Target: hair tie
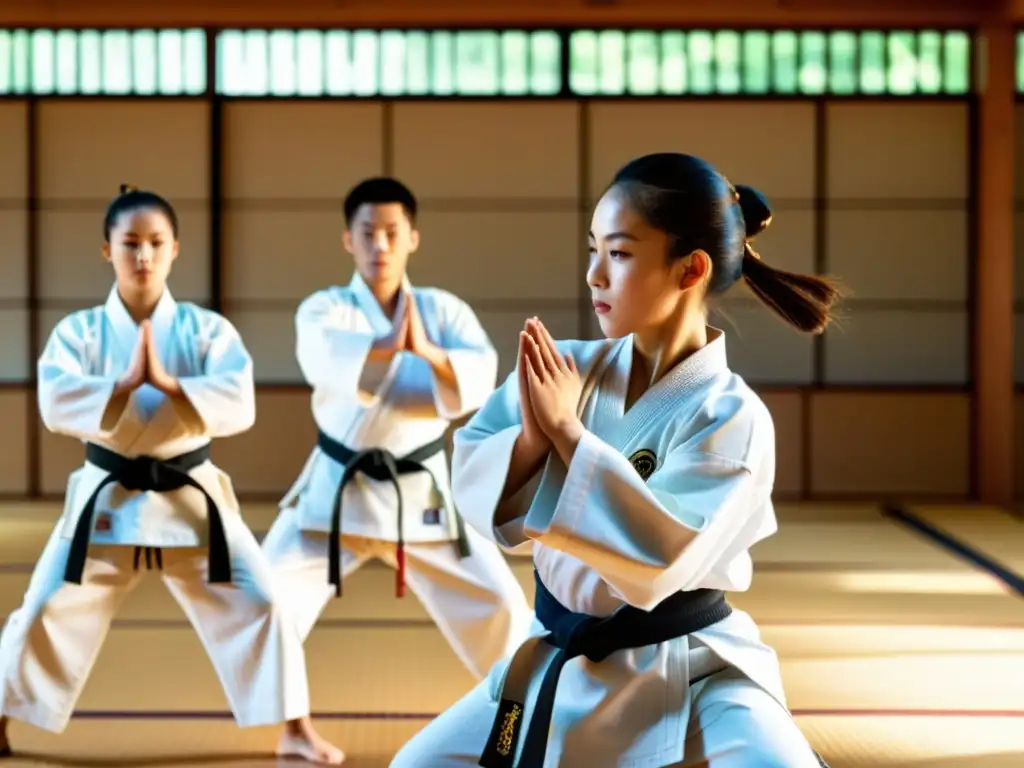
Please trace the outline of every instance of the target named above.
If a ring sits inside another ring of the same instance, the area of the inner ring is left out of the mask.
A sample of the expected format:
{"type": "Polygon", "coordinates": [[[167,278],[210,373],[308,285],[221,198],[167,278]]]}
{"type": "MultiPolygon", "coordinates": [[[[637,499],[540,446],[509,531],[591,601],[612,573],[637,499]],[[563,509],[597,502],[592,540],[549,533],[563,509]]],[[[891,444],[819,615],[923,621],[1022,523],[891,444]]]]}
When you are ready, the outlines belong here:
{"type": "Polygon", "coordinates": [[[126,184],[120,184],[120,194],[123,195],[134,192],[138,192],[138,187],[132,185],[126,184]]]}

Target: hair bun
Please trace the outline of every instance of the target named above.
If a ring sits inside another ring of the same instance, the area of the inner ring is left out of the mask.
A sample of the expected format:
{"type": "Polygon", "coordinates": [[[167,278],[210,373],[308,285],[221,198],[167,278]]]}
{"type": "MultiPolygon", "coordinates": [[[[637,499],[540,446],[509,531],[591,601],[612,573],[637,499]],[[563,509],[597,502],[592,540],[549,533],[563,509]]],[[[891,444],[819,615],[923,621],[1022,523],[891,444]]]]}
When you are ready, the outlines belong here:
{"type": "Polygon", "coordinates": [[[138,191],[138,187],[133,185],[125,184],[120,184],[120,194],[122,195],[138,191]]]}
{"type": "Polygon", "coordinates": [[[735,188],[738,197],[738,201],[744,220],[747,239],[751,239],[765,230],[772,221],[772,211],[766,198],[758,191],[752,187],[737,184],[735,188]]]}

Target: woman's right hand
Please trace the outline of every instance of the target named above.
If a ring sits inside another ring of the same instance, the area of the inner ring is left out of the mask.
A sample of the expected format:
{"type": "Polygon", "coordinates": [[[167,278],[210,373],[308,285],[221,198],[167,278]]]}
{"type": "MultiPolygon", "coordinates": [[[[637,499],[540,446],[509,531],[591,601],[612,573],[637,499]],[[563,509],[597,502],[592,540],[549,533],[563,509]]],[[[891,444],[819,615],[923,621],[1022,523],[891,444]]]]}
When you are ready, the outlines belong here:
{"type": "Polygon", "coordinates": [[[394,321],[392,332],[385,336],[376,338],[373,343],[367,358],[376,362],[389,361],[399,352],[405,350],[408,345],[410,322],[409,306],[412,301],[411,295],[407,295],[405,309],[400,319],[394,321]]]}
{"type": "Polygon", "coordinates": [[[147,341],[149,337],[146,326],[150,321],[146,320],[139,330],[138,340],[128,367],[116,384],[116,391],[127,392],[133,391],[146,382],[148,375],[148,345],[147,341]]]}
{"type": "Polygon", "coordinates": [[[517,360],[517,372],[522,428],[521,438],[527,446],[539,453],[547,453],[551,448],[551,441],[539,426],[531,401],[528,377],[528,369],[529,363],[527,357],[529,329],[535,321],[531,319],[526,322],[524,330],[520,332],[517,360]]]}
{"type": "MultiPolygon", "coordinates": [[[[518,493],[538,472],[552,450],[552,442],[540,428],[531,402],[528,373],[529,369],[528,354],[528,332],[535,320],[530,319],[520,334],[516,369],[518,378],[519,400],[521,416],[521,432],[515,441],[501,497],[503,501],[510,499],[518,493]]],[[[518,513],[514,505],[507,508],[501,506],[495,516],[495,525],[501,525],[508,521],[518,513]]]]}

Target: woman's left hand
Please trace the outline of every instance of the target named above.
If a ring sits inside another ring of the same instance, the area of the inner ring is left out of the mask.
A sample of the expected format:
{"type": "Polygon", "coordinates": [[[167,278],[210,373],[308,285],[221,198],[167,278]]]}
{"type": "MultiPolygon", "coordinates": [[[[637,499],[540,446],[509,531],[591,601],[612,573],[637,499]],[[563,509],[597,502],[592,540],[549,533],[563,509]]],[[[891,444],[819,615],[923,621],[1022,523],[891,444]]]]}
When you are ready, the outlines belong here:
{"type": "Polygon", "coordinates": [[[552,441],[561,454],[567,439],[574,445],[583,429],[577,411],[582,391],[582,381],[572,357],[560,354],[552,338],[539,320],[535,319],[528,323],[526,340],[528,368],[527,373],[532,407],[539,427],[552,441]]]}
{"type": "Polygon", "coordinates": [[[167,372],[160,359],[153,338],[151,324],[147,321],[144,325],[142,331],[146,335],[148,355],[147,382],[159,391],[170,397],[174,397],[180,395],[182,391],[177,379],[167,372]]]}
{"type": "Polygon", "coordinates": [[[435,350],[435,346],[428,338],[414,298],[412,292],[407,292],[405,296],[405,313],[404,317],[405,329],[405,348],[412,354],[429,360],[431,355],[435,350]]]}

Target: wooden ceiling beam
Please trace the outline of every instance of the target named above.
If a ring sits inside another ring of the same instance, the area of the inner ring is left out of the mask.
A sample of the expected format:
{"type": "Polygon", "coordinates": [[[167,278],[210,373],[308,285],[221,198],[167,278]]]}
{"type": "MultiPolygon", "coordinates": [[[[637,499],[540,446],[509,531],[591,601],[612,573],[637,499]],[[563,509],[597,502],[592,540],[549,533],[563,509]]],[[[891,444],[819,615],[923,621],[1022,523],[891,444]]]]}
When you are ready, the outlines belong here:
{"type": "Polygon", "coordinates": [[[1024,20],[1024,0],[721,0],[712,3],[705,0],[287,0],[171,0],[167,2],[141,3],[131,0],[0,0],[0,26],[55,27],[171,27],[194,26],[249,27],[440,27],[478,26],[497,27],[534,26],[767,27],[892,27],[971,26],[1004,14],[1024,20]]]}

